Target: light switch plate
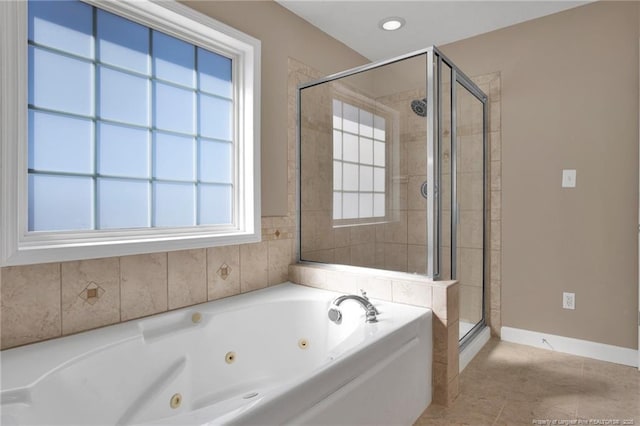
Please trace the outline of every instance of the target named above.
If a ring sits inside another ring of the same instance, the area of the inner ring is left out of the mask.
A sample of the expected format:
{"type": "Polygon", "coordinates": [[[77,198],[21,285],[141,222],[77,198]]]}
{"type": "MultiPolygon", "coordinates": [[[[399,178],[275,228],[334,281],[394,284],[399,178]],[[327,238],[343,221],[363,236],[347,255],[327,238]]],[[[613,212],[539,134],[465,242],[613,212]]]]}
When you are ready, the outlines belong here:
{"type": "Polygon", "coordinates": [[[562,179],[562,187],[565,188],[572,188],[576,187],[576,170],[574,169],[565,169],[563,170],[562,179]]]}

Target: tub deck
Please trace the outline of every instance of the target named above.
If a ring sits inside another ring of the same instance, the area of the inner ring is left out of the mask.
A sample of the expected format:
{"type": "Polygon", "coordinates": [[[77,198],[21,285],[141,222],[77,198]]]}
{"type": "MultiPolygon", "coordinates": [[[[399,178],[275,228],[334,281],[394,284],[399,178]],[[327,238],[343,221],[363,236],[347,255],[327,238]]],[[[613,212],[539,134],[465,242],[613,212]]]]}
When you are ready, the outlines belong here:
{"type": "Polygon", "coordinates": [[[336,293],[285,283],[274,287],[49,341],[12,349],[2,352],[1,404],[3,425],[140,424],[169,425],[239,424],[411,424],[431,401],[431,310],[373,300],[380,312],[378,323],[364,323],[364,309],[355,303],[346,302],[341,306],[343,321],[338,325],[327,320],[327,310],[336,293]]]}

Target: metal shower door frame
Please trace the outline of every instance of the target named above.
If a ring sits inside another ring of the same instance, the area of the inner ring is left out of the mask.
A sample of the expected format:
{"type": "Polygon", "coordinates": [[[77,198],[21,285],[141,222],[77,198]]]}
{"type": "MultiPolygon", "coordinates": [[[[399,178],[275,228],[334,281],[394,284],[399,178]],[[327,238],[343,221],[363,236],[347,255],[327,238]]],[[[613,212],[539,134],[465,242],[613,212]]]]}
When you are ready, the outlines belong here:
{"type": "MultiPolygon", "coordinates": [[[[428,72],[437,73],[437,78],[433,78],[437,85],[432,88],[438,101],[437,119],[433,117],[433,123],[428,132],[428,137],[438,141],[435,146],[428,150],[428,164],[432,161],[437,164],[441,159],[440,148],[442,141],[442,110],[441,93],[442,63],[446,64],[451,70],[450,86],[451,148],[451,235],[450,249],[451,253],[451,280],[457,279],[458,248],[457,243],[459,215],[457,183],[457,165],[458,161],[457,148],[458,143],[457,132],[457,85],[459,84],[480,102],[482,103],[483,115],[482,143],[483,147],[483,204],[482,212],[483,260],[481,320],[466,334],[459,344],[461,349],[472,340],[475,336],[486,324],[486,285],[490,262],[488,246],[489,237],[488,216],[489,165],[488,128],[488,99],[485,93],[449,59],[434,47],[430,54],[434,56],[433,62],[438,64],[436,69],[428,68],[428,72]]],[[[435,225],[439,231],[441,214],[434,213],[441,212],[440,193],[436,192],[437,210],[433,210],[433,215],[437,217],[435,225]]],[[[440,261],[435,271],[434,279],[440,278],[441,263],[440,261]]],[[[437,185],[440,186],[442,175],[437,173],[432,175],[432,179],[437,179],[437,185]]],[[[440,247],[439,235],[437,233],[435,244],[440,247]]]]}
{"type": "MultiPolygon", "coordinates": [[[[300,120],[301,106],[301,90],[308,88],[422,55],[426,55],[427,67],[426,84],[427,90],[427,171],[427,216],[426,220],[427,236],[426,247],[427,277],[436,280],[441,280],[442,260],[440,253],[441,195],[440,191],[441,185],[440,166],[439,162],[441,141],[442,111],[440,87],[442,62],[451,68],[452,75],[451,84],[452,96],[451,100],[452,126],[451,132],[452,146],[452,162],[456,162],[453,150],[456,140],[454,120],[456,110],[455,83],[458,82],[483,103],[483,143],[484,167],[483,220],[483,239],[485,266],[486,272],[488,255],[486,244],[487,238],[486,212],[487,176],[487,96],[448,58],[435,45],[424,49],[350,69],[299,85],[296,92],[297,114],[297,149],[296,156],[298,171],[301,164],[300,152],[301,132],[300,120]]],[[[300,176],[297,172],[296,179],[298,189],[296,196],[297,213],[296,217],[297,261],[301,261],[300,244],[301,236],[300,176]]],[[[457,223],[452,219],[452,245],[451,270],[454,275],[457,256],[453,249],[453,239],[457,232],[457,223]]],[[[452,163],[452,202],[457,199],[457,191],[454,184],[455,171],[452,163]]],[[[457,214],[457,206],[452,205],[452,214],[457,214]]],[[[483,323],[485,316],[483,303],[483,323]]],[[[485,280],[483,276],[483,289],[485,280]]]]}

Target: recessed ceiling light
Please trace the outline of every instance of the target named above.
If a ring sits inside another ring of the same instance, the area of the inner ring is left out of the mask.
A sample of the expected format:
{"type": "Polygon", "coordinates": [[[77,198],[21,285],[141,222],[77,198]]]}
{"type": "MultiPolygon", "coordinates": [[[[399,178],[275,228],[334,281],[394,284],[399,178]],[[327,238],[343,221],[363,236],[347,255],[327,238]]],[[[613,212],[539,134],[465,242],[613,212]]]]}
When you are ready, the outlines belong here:
{"type": "Polygon", "coordinates": [[[379,27],[384,30],[389,31],[394,31],[399,29],[404,26],[406,22],[403,18],[397,17],[389,17],[384,19],[379,22],[379,27]]]}

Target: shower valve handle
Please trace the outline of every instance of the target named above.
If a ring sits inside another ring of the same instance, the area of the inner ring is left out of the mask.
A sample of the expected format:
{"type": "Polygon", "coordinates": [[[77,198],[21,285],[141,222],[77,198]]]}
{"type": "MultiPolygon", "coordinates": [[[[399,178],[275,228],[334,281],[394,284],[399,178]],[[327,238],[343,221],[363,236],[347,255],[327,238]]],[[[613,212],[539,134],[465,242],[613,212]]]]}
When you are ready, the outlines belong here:
{"type": "Polygon", "coordinates": [[[424,181],[421,186],[420,191],[422,196],[426,199],[428,198],[428,182],[426,181],[424,181]]]}

